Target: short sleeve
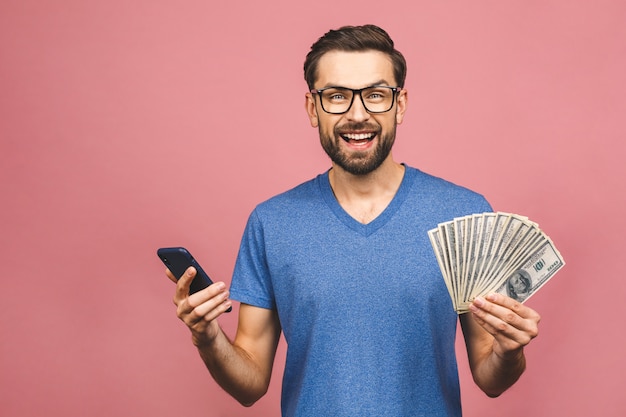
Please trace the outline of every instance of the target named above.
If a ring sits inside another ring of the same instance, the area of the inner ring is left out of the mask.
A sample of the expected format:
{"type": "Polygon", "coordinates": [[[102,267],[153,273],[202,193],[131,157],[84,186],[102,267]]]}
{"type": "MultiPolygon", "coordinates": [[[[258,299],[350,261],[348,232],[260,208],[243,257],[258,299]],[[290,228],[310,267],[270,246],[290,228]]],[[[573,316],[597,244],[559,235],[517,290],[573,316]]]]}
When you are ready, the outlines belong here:
{"type": "Polygon", "coordinates": [[[243,234],[233,274],[230,291],[231,298],[239,302],[269,309],[275,309],[275,300],[271,283],[271,276],[268,269],[264,235],[263,226],[256,209],[250,216],[243,234]]]}

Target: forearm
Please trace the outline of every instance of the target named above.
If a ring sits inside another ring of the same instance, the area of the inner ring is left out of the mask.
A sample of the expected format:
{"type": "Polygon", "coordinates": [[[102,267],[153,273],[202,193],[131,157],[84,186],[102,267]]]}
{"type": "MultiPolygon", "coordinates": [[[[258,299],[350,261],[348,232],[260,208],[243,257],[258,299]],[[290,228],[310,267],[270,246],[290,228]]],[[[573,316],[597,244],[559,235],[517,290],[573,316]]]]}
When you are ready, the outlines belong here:
{"type": "Polygon", "coordinates": [[[232,343],[221,329],[213,341],[200,343],[194,342],[202,359],[213,378],[223,389],[244,406],[250,406],[263,396],[266,392],[269,384],[269,378],[271,371],[263,371],[250,355],[245,350],[232,343]]]}

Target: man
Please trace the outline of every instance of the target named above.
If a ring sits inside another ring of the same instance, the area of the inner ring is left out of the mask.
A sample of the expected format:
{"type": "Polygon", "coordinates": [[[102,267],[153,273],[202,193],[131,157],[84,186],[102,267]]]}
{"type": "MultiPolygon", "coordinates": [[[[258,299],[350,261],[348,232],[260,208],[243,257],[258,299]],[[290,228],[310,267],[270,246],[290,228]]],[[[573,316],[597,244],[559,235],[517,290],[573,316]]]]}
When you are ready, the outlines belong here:
{"type": "MultiPolygon", "coordinates": [[[[394,161],[391,151],[397,127],[403,120],[407,105],[407,92],[403,87],[407,64],[385,31],[372,25],[331,30],[313,45],[305,62],[305,76],[309,89],[304,102],[311,125],[319,130],[320,142],[333,163],[329,171],[256,207],[247,223],[229,292],[221,281],[189,297],[188,289],[195,272],[192,267],[178,283],[175,298],[178,316],[187,324],[201,356],[214,379],[243,405],[251,405],[266,393],[281,330],[288,344],[282,395],[282,416],[461,416],[461,406],[454,344],[456,317],[427,236],[427,230],[453,217],[492,210],[483,197],[473,192],[394,161]],[[241,302],[236,338],[230,342],[218,325],[217,318],[232,305],[228,295],[241,302]]],[[[494,294],[474,300],[470,313],[460,316],[472,374],[477,385],[489,396],[498,396],[514,383],[525,369],[524,346],[537,335],[538,313],[503,295],[494,294]]]]}

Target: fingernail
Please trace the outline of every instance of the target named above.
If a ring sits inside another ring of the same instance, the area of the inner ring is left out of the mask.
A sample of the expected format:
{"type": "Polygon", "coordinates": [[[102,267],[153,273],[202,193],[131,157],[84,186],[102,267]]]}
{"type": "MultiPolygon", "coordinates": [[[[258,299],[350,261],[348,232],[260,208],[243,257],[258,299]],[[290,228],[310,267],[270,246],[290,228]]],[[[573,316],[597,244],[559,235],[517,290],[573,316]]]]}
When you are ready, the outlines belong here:
{"type": "Polygon", "coordinates": [[[493,293],[492,293],[488,295],[487,296],[486,298],[490,301],[495,302],[497,299],[497,294],[493,293]]]}
{"type": "Polygon", "coordinates": [[[485,304],[485,299],[479,296],[475,298],[472,304],[473,304],[479,307],[483,307],[485,304]]]}

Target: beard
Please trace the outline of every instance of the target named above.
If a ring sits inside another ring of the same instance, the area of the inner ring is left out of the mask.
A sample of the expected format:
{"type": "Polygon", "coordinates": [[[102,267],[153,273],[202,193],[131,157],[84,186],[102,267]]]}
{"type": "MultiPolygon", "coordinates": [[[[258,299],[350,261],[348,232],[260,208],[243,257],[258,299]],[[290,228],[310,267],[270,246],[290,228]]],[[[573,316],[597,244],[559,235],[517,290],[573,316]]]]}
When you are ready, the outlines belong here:
{"type": "Polygon", "coordinates": [[[378,168],[385,160],[389,155],[395,141],[396,125],[394,124],[393,129],[389,132],[383,135],[380,126],[376,126],[369,124],[357,123],[359,124],[348,124],[334,127],[332,136],[319,129],[320,141],[323,148],[333,162],[347,172],[351,174],[360,176],[369,174],[378,168]],[[364,151],[354,151],[349,153],[342,151],[341,144],[342,138],[339,132],[344,131],[358,131],[361,130],[375,130],[377,142],[375,148],[364,151]]]}

